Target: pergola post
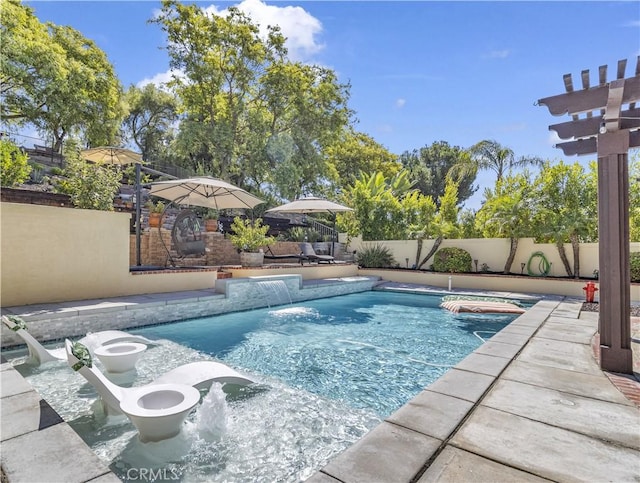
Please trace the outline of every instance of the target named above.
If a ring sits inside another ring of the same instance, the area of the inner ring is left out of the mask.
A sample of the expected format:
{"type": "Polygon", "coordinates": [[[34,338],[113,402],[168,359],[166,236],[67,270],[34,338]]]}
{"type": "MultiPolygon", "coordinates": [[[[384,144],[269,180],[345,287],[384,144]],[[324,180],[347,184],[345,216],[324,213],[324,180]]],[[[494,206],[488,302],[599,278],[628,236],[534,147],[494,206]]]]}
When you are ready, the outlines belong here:
{"type": "Polygon", "coordinates": [[[628,130],[600,133],[597,140],[598,156],[598,196],[601,201],[598,206],[599,262],[601,282],[600,287],[599,321],[601,369],[621,373],[632,373],[632,353],[630,343],[630,278],[629,255],[629,189],[628,162],[629,134],[628,130]]]}
{"type": "Polygon", "coordinates": [[[640,146],[640,110],[636,106],[636,101],[640,100],[640,55],[636,63],[635,75],[625,79],[626,59],[618,62],[617,79],[607,83],[607,65],[599,66],[598,86],[590,87],[589,70],[584,70],[581,74],[583,89],[575,92],[571,74],[567,74],[563,77],[566,93],[538,100],[538,104],[547,106],[551,114],[558,116],[568,114],[573,117],[571,121],[549,126],[560,138],[569,140],[555,146],[562,149],[565,155],[580,155],[597,153],[598,175],[598,213],[600,302],[599,307],[600,363],[601,369],[621,373],[633,374],[630,321],[629,196],[628,148],[640,146]],[[628,103],[628,109],[622,109],[628,103]]]}

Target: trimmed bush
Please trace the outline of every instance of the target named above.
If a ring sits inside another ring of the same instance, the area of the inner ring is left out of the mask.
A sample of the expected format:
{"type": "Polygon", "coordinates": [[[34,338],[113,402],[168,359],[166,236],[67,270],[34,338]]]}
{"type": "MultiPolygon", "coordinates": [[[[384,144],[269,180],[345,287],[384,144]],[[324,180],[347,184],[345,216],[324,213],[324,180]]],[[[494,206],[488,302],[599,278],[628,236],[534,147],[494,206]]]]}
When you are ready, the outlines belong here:
{"type": "Polygon", "coordinates": [[[632,282],[640,282],[640,252],[631,252],[630,255],[630,278],[632,282]]]}
{"type": "Polygon", "coordinates": [[[381,244],[377,244],[364,247],[357,253],[357,261],[358,265],[364,268],[389,268],[397,265],[392,253],[387,247],[381,244]]]}
{"type": "Polygon", "coordinates": [[[2,139],[0,142],[0,182],[1,186],[12,187],[20,185],[28,179],[32,169],[28,163],[28,157],[26,153],[23,153],[17,145],[11,141],[2,139]]]}
{"type": "Polygon", "coordinates": [[[470,253],[463,249],[454,247],[448,247],[440,249],[435,253],[433,267],[435,272],[450,272],[454,273],[465,272],[471,272],[472,259],[470,253]]]}

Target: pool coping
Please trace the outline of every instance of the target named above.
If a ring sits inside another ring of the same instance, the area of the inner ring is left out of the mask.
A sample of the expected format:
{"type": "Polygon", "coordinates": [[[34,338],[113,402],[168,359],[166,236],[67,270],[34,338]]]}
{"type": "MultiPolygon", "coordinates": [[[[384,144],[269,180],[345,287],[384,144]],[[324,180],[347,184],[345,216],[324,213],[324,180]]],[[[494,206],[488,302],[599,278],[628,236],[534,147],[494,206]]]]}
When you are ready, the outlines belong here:
{"type": "MultiPolygon", "coordinates": [[[[540,361],[517,361],[533,339],[552,340],[539,334],[549,320],[551,326],[562,320],[565,328],[596,333],[597,314],[587,314],[581,318],[581,301],[559,296],[539,297],[540,301],[497,334],[498,339],[489,340],[345,451],[335,457],[308,480],[312,482],[349,482],[366,481],[393,482],[434,481],[468,469],[471,460],[474,471],[498,471],[531,481],[538,481],[542,478],[558,479],[558,469],[539,464],[533,468],[510,460],[503,461],[497,456],[484,454],[464,439],[465,435],[472,434],[477,412],[488,418],[485,401],[502,381],[515,382],[503,376],[515,362],[540,367],[540,361]]],[[[3,361],[1,374],[2,420],[2,466],[11,481],[30,481],[29,476],[39,469],[49,475],[57,474],[52,463],[66,461],[58,455],[73,448],[73,474],[66,472],[60,481],[120,481],[82,440],[60,418],[51,417],[51,424],[42,424],[43,414],[55,413],[11,365],[3,361]],[[37,459],[32,456],[39,450],[44,451],[37,459]],[[18,399],[29,403],[16,405],[18,399]],[[24,447],[36,448],[24,453],[24,447]]],[[[382,283],[376,289],[444,294],[443,288],[382,283]]],[[[618,393],[604,391],[605,395],[598,394],[595,399],[613,404],[615,409],[633,405],[618,393]]],[[[588,365],[592,360],[576,372],[607,378],[598,368],[588,365]]],[[[315,285],[340,283],[336,280],[314,281],[315,285]]],[[[625,449],[640,453],[640,445],[625,449]]],[[[185,299],[184,294],[175,294],[178,300],[185,299]]],[[[555,338],[568,337],[564,332],[555,338]]]]}

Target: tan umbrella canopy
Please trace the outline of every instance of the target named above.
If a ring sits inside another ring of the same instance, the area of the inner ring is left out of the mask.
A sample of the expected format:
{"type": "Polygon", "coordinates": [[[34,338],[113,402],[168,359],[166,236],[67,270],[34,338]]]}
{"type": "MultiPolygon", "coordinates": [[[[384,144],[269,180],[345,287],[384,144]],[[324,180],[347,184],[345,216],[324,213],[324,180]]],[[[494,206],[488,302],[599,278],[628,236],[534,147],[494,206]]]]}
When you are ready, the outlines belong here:
{"type": "MultiPolygon", "coordinates": [[[[336,235],[336,212],[342,212],[355,211],[351,208],[322,198],[314,197],[306,197],[294,201],[265,211],[267,212],[274,213],[299,213],[303,214],[318,213],[329,213],[333,215],[333,231],[335,237],[336,235]]],[[[331,253],[334,253],[334,239],[331,244],[331,253]]]]}
{"type": "Polygon", "coordinates": [[[278,212],[299,213],[307,214],[310,213],[329,213],[333,214],[337,212],[353,211],[353,209],[328,200],[316,197],[306,197],[294,201],[265,211],[274,213],[278,212]]]}
{"type": "Polygon", "coordinates": [[[265,202],[248,192],[227,182],[211,177],[199,177],[156,182],[151,184],[150,194],[159,197],[169,200],[177,204],[206,207],[216,209],[239,208],[251,208],[265,202]]]}
{"type": "Polygon", "coordinates": [[[143,162],[142,157],[140,154],[125,148],[106,146],[102,147],[97,147],[81,151],[81,155],[83,159],[99,164],[124,165],[139,163],[143,162]]]}

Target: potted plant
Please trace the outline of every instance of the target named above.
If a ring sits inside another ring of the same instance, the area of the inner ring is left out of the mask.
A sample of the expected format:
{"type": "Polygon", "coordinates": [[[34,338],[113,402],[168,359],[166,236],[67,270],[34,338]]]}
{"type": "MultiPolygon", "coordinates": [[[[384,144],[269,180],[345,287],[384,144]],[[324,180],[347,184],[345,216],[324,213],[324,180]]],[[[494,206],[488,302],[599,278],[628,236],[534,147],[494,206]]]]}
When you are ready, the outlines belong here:
{"type": "Polygon", "coordinates": [[[259,249],[274,242],[276,238],[266,235],[269,229],[269,225],[262,225],[262,219],[258,218],[253,223],[247,219],[244,220],[239,217],[235,217],[231,227],[232,234],[230,236],[230,241],[240,252],[241,265],[251,267],[258,266],[262,266],[264,258],[264,253],[259,249]]]}
{"type": "Polygon", "coordinates": [[[149,227],[160,227],[161,218],[165,208],[165,204],[161,201],[157,201],[155,204],[153,201],[149,200],[146,205],[149,211],[149,227]]]}
{"type": "Polygon", "coordinates": [[[214,209],[208,209],[204,216],[204,224],[206,232],[218,232],[218,218],[219,214],[218,210],[214,209]]]}

